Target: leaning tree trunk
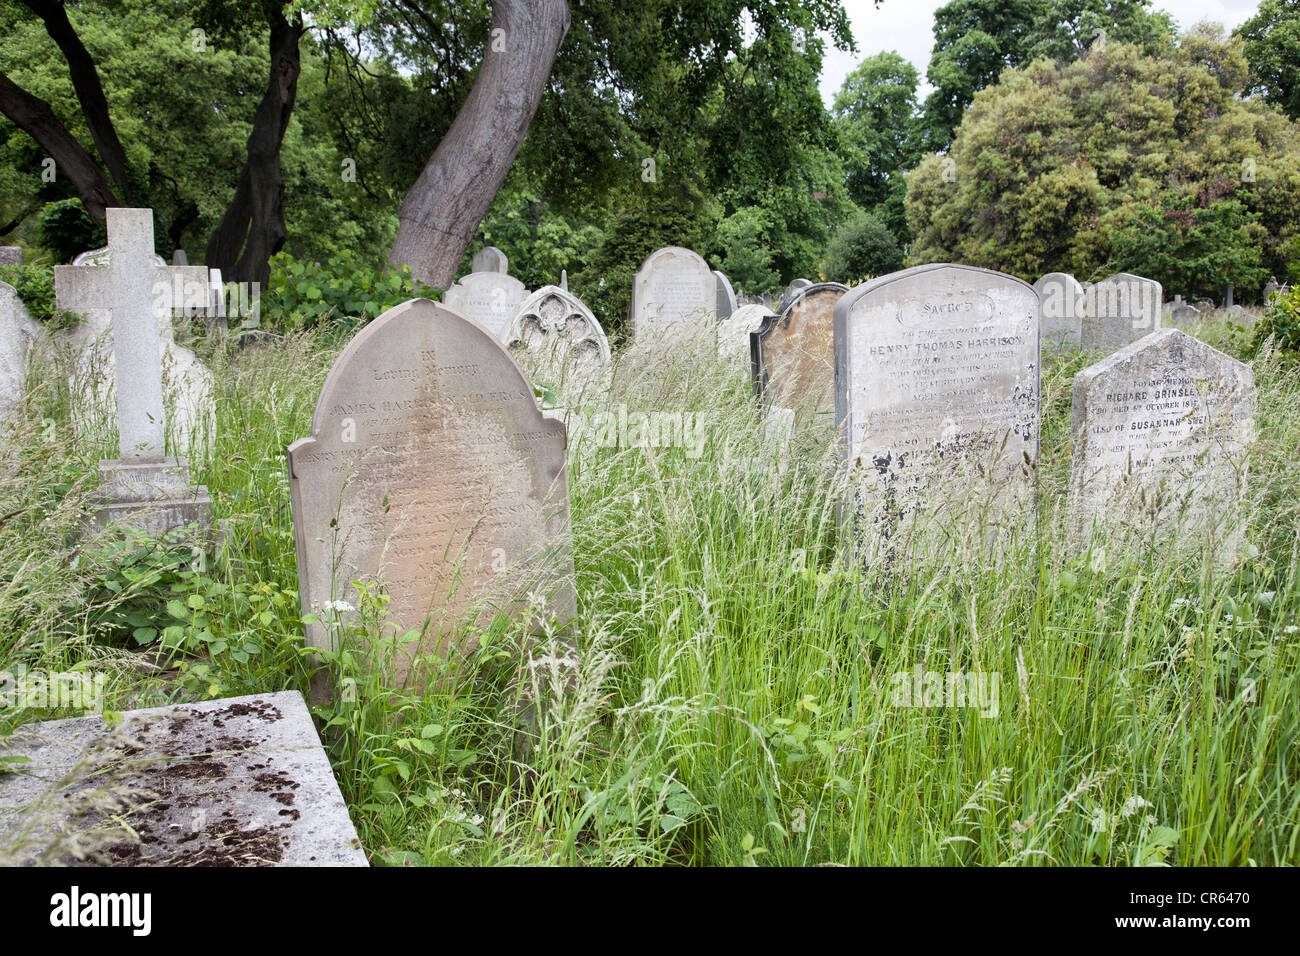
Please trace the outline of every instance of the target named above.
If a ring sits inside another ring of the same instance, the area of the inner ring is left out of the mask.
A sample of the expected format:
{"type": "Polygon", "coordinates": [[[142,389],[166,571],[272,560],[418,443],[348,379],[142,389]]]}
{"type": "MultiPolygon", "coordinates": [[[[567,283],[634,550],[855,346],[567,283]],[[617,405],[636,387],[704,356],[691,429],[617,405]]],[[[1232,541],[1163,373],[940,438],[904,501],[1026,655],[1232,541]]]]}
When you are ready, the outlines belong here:
{"type": "Polygon", "coordinates": [[[106,222],[105,209],[120,204],[109,182],[86,150],[57,117],[48,103],[18,87],[5,74],[0,74],[0,111],[16,125],[30,135],[54,160],[57,168],[68,177],[91,217],[101,226],[106,222]]]}
{"type": "Polygon", "coordinates": [[[64,4],[58,0],[24,0],[25,5],[44,22],[48,34],[63,54],[67,63],[71,80],[94,144],[104,164],[125,200],[132,201],[126,155],[111,119],[108,102],[93,59],[68,19],[64,4]]]}
{"type": "Polygon", "coordinates": [[[539,104],[570,19],[566,0],[494,0],[492,27],[485,56],[469,96],[399,209],[399,228],[388,262],[410,266],[414,278],[436,287],[446,288],[515,158],[539,104]]]}
{"type": "Polygon", "coordinates": [[[283,246],[287,234],[283,207],[284,185],[280,161],[281,146],[295,104],[297,80],[301,71],[299,41],[304,31],[301,15],[295,13],[292,22],[284,17],[281,9],[271,15],[270,40],[270,76],[267,89],[259,105],[247,144],[247,158],[240,175],[235,194],[222,219],[209,238],[205,256],[207,267],[221,269],[227,281],[258,282],[265,286],[269,279],[269,258],[283,246]]]}

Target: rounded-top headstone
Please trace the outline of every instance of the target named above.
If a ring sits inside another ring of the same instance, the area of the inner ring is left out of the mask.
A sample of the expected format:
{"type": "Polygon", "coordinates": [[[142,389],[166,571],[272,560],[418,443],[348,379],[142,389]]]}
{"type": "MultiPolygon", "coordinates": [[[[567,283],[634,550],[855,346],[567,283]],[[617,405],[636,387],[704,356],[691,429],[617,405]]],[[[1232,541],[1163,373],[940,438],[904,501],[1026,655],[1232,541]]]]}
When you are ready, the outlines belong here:
{"type": "Polygon", "coordinates": [[[523,302],[504,339],[508,349],[525,366],[556,386],[561,393],[585,390],[595,382],[612,357],[606,334],[593,313],[574,295],[561,287],[551,285],[535,291],[523,302]]]}
{"type": "Polygon", "coordinates": [[[1032,286],[1039,295],[1041,304],[1041,339],[1043,349],[1057,352],[1080,348],[1082,332],[1083,287],[1073,275],[1061,272],[1054,272],[1043,275],[1032,286]]]}
{"type": "Polygon", "coordinates": [[[508,260],[503,251],[494,246],[486,246],[474,254],[472,261],[472,272],[490,272],[508,274],[508,260]]]}
{"type": "Polygon", "coordinates": [[[834,408],[834,315],[836,305],[848,291],[848,286],[835,282],[803,285],[793,292],[780,315],[770,317],[751,336],[751,355],[755,394],[765,406],[816,411],[834,408]]]}
{"type": "Polygon", "coordinates": [[[682,247],[666,247],[653,252],[643,263],[634,277],[632,307],[632,323],[633,333],[639,344],[666,344],[670,340],[689,338],[702,331],[715,332],[717,319],[717,278],[703,258],[693,251],[682,247]]]}

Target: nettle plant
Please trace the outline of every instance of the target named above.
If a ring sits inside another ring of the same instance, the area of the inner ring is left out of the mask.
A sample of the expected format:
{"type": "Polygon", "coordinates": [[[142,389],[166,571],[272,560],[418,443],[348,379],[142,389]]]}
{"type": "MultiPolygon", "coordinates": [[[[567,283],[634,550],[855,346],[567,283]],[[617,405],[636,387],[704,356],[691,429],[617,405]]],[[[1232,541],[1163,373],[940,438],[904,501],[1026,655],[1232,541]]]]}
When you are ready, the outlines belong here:
{"type": "Polygon", "coordinates": [[[219,697],[283,670],[284,634],[297,634],[297,594],[272,582],[221,573],[209,567],[211,557],[207,545],[182,528],[156,538],[129,536],[101,543],[102,570],[91,582],[87,605],[94,609],[88,621],[88,631],[99,643],[128,648],[153,648],[178,669],[180,683],[195,697],[219,697]]]}
{"type": "Polygon", "coordinates": [[[1268,303],[1263,317],[1255,327],[1255,345],[1257,349],[1270,338],[1274,339],[1275,347],[1281,352],[1286,353],[1293,358],[1300,357],[1300,285],[1290,289],[1287,293],[1274,295],[1268,303]]]}
{"type": "Polygon", "coordinates": [[[262,302],[266,325],[284,330],[301,330],[333,326],[344,335],[367,323],[393,306],[415,297],[441,298],[440,291],[413,279],[407,266],[397,266],[378,271],[361,264],[351,255],[334,256],[323,264],[297,259],[282,251],[272,258],[270,281],[262,302]]]}
{"type": "Polygon", "coordinates": [[[59,309],[57,305],[52,267],[43,258],[29,263],[0,267],[0,280],[13,286],[19,298],[33,318],[55,328],[64,328],[75,324],[77,317],[75,313],[59,309]]]}

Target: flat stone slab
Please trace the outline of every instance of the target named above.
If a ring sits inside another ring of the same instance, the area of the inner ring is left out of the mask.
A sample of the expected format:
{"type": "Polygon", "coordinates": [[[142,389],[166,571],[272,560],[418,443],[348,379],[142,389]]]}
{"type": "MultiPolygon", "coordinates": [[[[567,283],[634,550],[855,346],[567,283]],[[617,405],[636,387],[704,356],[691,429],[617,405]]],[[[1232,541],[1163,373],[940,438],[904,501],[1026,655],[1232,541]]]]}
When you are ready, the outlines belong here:
{"type": "Polygon", "coordinates": [[[131,711],[113,728],[96,715],[27,725],[12,734],[0,756],[26,755],[29,763],[8,763],[15,772],[0,774],[0,856],[17,852],[11,864],[154,866],[367,866],[367,861],[303,698],[291,691],[131,711]],[[123,824],[140,836],[133,841],[123,824]]]}

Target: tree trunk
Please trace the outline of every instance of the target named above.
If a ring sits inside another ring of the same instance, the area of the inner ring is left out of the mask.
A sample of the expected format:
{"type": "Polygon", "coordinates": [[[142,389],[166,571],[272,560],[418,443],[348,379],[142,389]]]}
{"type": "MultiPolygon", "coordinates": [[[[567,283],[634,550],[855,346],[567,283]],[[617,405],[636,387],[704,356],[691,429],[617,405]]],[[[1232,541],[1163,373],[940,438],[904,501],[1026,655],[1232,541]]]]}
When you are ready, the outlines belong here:
{"type": "Polygon", "coordinates": [[[304,31],[301,15],[295,13],[292,22],[284,18],[282,7],[270,15],[270,76],[266,91],[258,107],[247,143],[247,157],[233,198],[220,222],[209,238],[205,256],[208,267],[221,269],[226,281],[259,282],[264,287],[269,279],[269,258],[283,246],[287,234],[283,209],[284,184],[280,162],[281,145],[295,104],[297,80],[301,71],[299,41],[304,31]]]}
{"type": "Polygon", "coordinates": [[[473,86],[446,135],[400,205],[399,228],[388,262],[409,266],[415,279],[445,290],[454,280],[456,269],[522,145],[541,98],[570,21],[567,0],[494,0],[492,27],[485,56],[473,86]]]}
{"type": "Polygon", "coordinates": [[[47,32],[65,57],[72,83],[97,152],[124,199],[129,203],[131,195],[125,150],[118,138],[110,116],[109,107],[94,61],[69,21],[63,3],[55,0],[24,0],[25,5],[44,22],[47,32]]]}
{"type": "Polygon", "coordinates": [[[121,205],[107,179],[83,146],[63,125],[47,102],[21,89],[4,74],[0,74],[0,111],[35,140],[54,160],[58,169],[68,177],[91,217],[100,225],[106,224],[105,209],[121,205]]]}

